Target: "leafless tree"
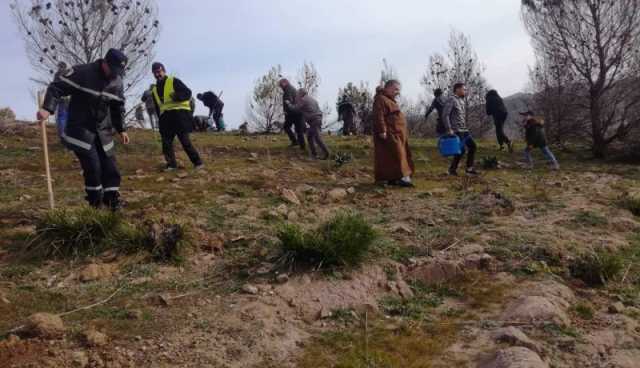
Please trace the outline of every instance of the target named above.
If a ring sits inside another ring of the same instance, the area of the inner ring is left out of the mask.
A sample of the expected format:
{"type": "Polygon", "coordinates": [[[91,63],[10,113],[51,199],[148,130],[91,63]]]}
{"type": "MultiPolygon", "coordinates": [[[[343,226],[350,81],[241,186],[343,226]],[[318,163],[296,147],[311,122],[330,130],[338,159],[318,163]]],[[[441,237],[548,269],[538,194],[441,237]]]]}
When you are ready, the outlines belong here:
{"type": "Polygon", "coordinates": [[[117,48],[124,52],[129,58],[125,81],[125,90],[132,90],[148,73],[148,66],[152,60],[160,31],[160,24],[158,20],[158,6],[155,0],[77,0],[73,1],[57,0],[11,0],[10,7],[14,19],[25,42],[27,55],[34,69],[38,73],[41,80],[50,80],[58,68],[59,63],[63,62],[69,66],[90,63],[102,57],[109,48],[117,48]]]}
{"type": "Polygon", "coordinates": [[[467,123],[476,134],[483,135],[492,128],[484,111],[484,103],[485,95],[488,90],[487,82],[483,75],[485,70],[484,66],[480,61],[467,36],[457,30],[452,30],[448,42],[448,49],[446,55],[435,53],[430,57],[427,70],[421,81],[427,96],[432,96],[435,89],[441,88],[445,94],[451,93],[453,85],[460,82],[465,84],[469,90],[466,100],[467,123]]]}
{"type": "Polygon", "coordinates": [[[577,101],[584,98],[584,94],[581,95],[582,89],[576,87],[571,73],[567,73],[554,57],[538,58],[534,68],[530,68],[529,73],[533,95],[530,107],[544,119],[546,133],[550,143],[559,145],[565,149],[569,143],[574,143],[584,141],[585,134],[588,130],[587,120],[577,101]]]}
{"type": "Polygon", "coordinates": [[[345,87],[338,89],[338,95],[336,105],[336,109],[344,96],[352,103],[355,111],[355,122],[357,131],[366,134],[370,134],[371,128],[370,119],[370,115],[372,111],[373,103],[373,96],[367,83],[361,81],[358,86],[349,81],[345,87]]]}
{"type": "Polygon", "coordinates": [[[314,97],[317,96],[318,89],[321,82],[321,78],[318,71],[315,66],[312,62],[305,62],[300,70],[298,71],[297,80],[298,87],[307,90],[308,94],[314,97]]]}
{"type": "Polygon", "coordinates": [[[278,130],[277,128],[278,122],[282,122],[284,118],[283,109],[282,91],[278,84],[281,77],[282,69],[280,65],[273,67],[263,76],[256,81],[252,95],[247,107],[247,117],[256,131],[263,133],[272,133],[278,130]]]}
{"type": "Polygon", "coordinates": [[[383,65],[383,69],[381,71],[380,86],[383,86],[387,81],[392,80],[399,80],[398,74],[395,68],[384,58],[382,60],[383,65]]]}
{"type": "Polygon", "coordinates": [[[590,140],[593,156],[600,158],[605,157],[610,144],[622,139],[635,127],[640,123],[640,117],[635,113],[640,102],[640,90],[629,81],[635,81],[640,73],[638,60],[640,49],[640,0],[565,0],[561,1],[539,0],[522,0],[522,17],[526,28],[532,38],[535,50],[540,58],[557,58],[559,67],[573,79],[572,87],[584,89],[586,97],[578,101],[587,113],[590,126],[590,140]]]}

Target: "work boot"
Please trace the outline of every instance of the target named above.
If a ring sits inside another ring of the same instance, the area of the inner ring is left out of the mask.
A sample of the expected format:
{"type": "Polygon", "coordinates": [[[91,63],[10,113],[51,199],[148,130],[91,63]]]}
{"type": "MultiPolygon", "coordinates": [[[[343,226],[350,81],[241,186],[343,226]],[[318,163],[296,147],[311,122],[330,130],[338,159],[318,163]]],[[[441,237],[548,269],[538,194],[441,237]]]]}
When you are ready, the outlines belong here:
{"type": "Polygon", "coordinates": [[[470,167],[466,169],[465,172],[467,175],[471,175],[474,176],[479,175],[479,173],[474,167],[470,167]]]}
{"type": "Polygon", "coordinates": [[[122,207],[122,201],[121,203],[119,192],[115,191],[109,191],[111,192],[106,192],[103,197],[103,201],[104,205],[110,209],[111,211],[115,212],[119,211],[122,207]]]}
{"type": "Polygon", "coordinates": [[[510,142],[507,144],[508,150],[508,151],[511,155],[514,151],[514,149],[513,144],[514,143],[510,142]]]}
{"type": "Polygon", "coordinates": [[[86,190],[87,195],[85,198],[89,205],[90,206],[97,209],[101,207],[102,201],[102,192],[100,191],[92,191],[86,190]]]}

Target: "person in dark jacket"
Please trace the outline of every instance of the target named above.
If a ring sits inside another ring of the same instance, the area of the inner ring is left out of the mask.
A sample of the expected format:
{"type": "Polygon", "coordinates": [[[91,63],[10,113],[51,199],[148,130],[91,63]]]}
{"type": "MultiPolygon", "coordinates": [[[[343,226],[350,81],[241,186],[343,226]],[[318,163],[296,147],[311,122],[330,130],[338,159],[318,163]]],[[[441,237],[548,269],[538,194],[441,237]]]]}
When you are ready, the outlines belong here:
{"type": "Polygon", "coordinates": [[[148,89],[144,91],[140,101],[144,102],[147,114],[148,115],[152,131],[158,130],[158,122],[157,109],[154,100],[152,92],[151,92],[154,86],[153,83],[148,89]]]}
{"type": "Polygon", "coordinates": [[[304,120],[309,126],[307,134],[307,138],[309,145],[311,156],[316,159],[327,160],[330,155],[329,151],[322,138],[322,122],[323,114],[316,99],[309,95],[305,89],[302,88],[297,91],[296,103],[292,104],[287,101],[289,111],[301,114],[304,120]],[[323,152],[323,157],[318,157],[316,149],[316,143],[323,152]]]}
{"type": "Polygon", "coordinates": [[[446,104],[446,99],[443,95],[442,89],[438,88],[434,90],[434,98],[430,106],[427,110],[425,116],[425,120],[429,120],[428,119],[431,113],[435,110],[438,115],[436,129],[436,133],[439,137],[446,134],[446,129],[443,122],[443,114],[444,108],[446,104]]]}
{"type": "Polygon", "coordinates": [[[197,99],[203,102],[203,103],[209,110],[209,118],[213,119],[215,123],[217,131],[223,131],[224,129],[223,124],[224,126],[223,117],[223,112],[224,104],[220,98],[214,93],[210,91],[206,91],[208,92],[201,93],[197,95],[197,99]]]}
{"type": "Polygon", "coordinates": [[[288,80],[283,78],[279,81],[279,85],[283,92],[283,106],[285,117],[284,129],[288,136],[291,142],[291,146],[299,146],[304,151],[306,146],[305,141],[305,126],[304,119],[301,113],[292,110],[289,106],[295,106],[296,102],[297,91],[295,87],[292,86],[288,80]]]}
{"type": "Polygon", "coordinates": [[[356,133],[355,125],[354,123],[355,109],[350,99],[347,95],[343,95],[341,100],[338,106],[338,121],[343,121],[343,127],[342,131],[344,136],[355,135],[356,133]]]}
{"type": "Polygon", "coordinates": [[[38,111],[37,119],[44,120],[54,113],[61,99],[67,96],[71,97],[68,113],[68,120],[62,136],[67,146],[74,151],[83,169],[87,203],[96,208],[105,205],[115,211],[121,207],[119,191],[121,176],[116,164],[113,136],[114,129],[119,133],[124,144],[129,144],[129,139],[124,125],[125,104],[122,77],[128,61],[127,57],[119,50],[110,49],[104,58],[90,64],[78,65],[58,75],[48,87],[42,108],[38,111]]]}
{"type": "Polygon", "coordinates": [[[547,159],[553,170],[559,170],[560,166],[557,160],[547,144],[543,121],[534,117],[534,113],[530,111],[520,113],[524,120],[525,132],[525,137],[527,145],[524,153],[526,162],[531,170],[533,167],[533,163],[532,152],[533,148],[539,148],[547,159]]]}
{"type": "Polygon", "coordinates": [[[173,146],[173,142],[176,136],[177,136],[182,146],[195,168],[199,169],[204,167],[202,161],[198,152],[193,145],[190,139],[190,134],[193,128],[192,92],[180,79],[167,75],[164,65],[156,61],[152,66],[152,71],[157,82],[152,91],[159,119],[159,126],[162,139],[163,152],[166,162],[166,171],[172,171],[178,168],[173,146]]]}
{"type": "Polygon", "coordinates": [[[504,125],[508,116],[508,112],[503,100],[496,90],[489,90],[485,97],[486,103],[486,111],[487,115],[492,116],[494,121],[497,139],[501,152],[504,148],[505,143],[506,144],[510,153],[513,153],[513,146],[511,141],[504,132],[504,125]]]}

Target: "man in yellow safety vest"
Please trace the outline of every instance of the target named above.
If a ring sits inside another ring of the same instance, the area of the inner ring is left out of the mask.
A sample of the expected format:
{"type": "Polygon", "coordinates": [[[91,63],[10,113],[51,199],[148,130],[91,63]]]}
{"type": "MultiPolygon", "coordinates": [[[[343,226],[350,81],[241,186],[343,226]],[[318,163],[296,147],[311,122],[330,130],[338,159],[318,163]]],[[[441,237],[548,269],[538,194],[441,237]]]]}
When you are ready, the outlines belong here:
{"type": "Polygon", "coordinates": [[[182,144],[183,148],[196,169],[204,168],[204,166],[198,152],[193,145],[189,136],[193,128],[190,101],[192,97],[192,92],[180,79],[167,75],[164,65],[156,61],[152,66],[152,72],[157,82],[152,89],[152,93],[159,118],[159,128],[162,139],[162,147],[166,162],[166,171],[172,171],[178,168],[173,147],[173,142],[176,136],[182,144]]]}

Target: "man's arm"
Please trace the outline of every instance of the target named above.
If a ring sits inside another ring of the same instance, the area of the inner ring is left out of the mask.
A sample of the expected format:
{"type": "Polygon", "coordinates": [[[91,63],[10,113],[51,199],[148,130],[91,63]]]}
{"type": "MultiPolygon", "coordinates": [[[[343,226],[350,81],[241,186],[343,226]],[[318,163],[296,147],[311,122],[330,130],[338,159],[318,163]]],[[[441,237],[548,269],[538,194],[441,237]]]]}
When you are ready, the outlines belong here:
{"type": "Polygon", "coordinates": [[[50,114],[54,114],[60,101],[63,97],[71,95],[73,93],[74,89],[65,79],[75,82],[78,77],[72,69],[64,76],[58,73],[53,82],[49,84],[45,96],[41,109],[45,110],[50,114]]]}
{"type": "Polygon", "coordinates": [[[192,92],[180,79],[176,78],[174,78],[174,96],[172,97],[174,101],[181,102],[188,101],[190,100],[192,96],[192,92]]]}
{"type": "Polygon", "coordinates": [[[448,132],[451,132],[452,130],[450,119],[451,114],[453,110],[455,102],[455,98],[450,98],[446,103],[443,112],[442,120],[445,128],[448,132]]]}
{"type": "Polygon", "coordinates": [[[428,119],[430,115],[435,109],[436,100],[432,101],[432,102],[430,106],[427,110],[425,116],[425,120],[429,120],[428,119]]]}

